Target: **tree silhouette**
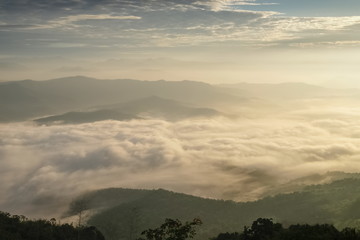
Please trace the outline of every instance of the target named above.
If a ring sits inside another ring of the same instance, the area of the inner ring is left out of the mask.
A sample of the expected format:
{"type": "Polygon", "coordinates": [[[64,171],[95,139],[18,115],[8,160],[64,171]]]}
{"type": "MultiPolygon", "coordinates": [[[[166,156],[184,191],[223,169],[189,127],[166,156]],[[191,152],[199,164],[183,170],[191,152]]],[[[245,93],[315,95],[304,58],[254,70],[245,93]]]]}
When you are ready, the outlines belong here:
{"type": "Polygon", "coordinates": [[[283,229],[281,224],[277,223],[273,223],[272,219],[262,218],[258,218],[257,220],[253,222],[251,228],[247,228],[247,227],[244,228],[243,237],[244,240],[259,240],[274,239],[274,236],[279,235],[283,229]]]}
{"type": "Polygon", "coordinates": [[[346,228],[341,231],[337,230],[333,225],[327,224],[314,224],[316,225],[302,224],[291,225],[287,228],[283,228],[281,224],[277,223],[273,223],[272,219],[259,218],[249,227],[245,227],[243,233],[239,234],[238,232],[230,233],[221,233],[216,237],[210,240],[360,240],[360,234],[359,230],[352,228],[346,228]]]}
{"type": "Polygon", "coordinates": [[[0,239],[3,240],[105,240],[105,239],[101,232],[97,228],[92,226],[88,227],[79,227],[75,228],[74,226],[67,224],[56,224],[56,219],[46,220],[42,219],[36,220],[30,220],[23,216],[13,215],[0,211],[0,239]]]}
{"type": "Polygon", "coordinates": [[[197,218],[196,218],[192,220],[194,221],[189,222],[181,223],[181,221],[177,219],[173,220],[174,219],[166,219],[164,223],[159,227],[155,229],[149,229],[142,232],[141,234],[145,236],[145,239],[143,238],[139,238],[138,240],[184,240],[189,238],[193,238],[196,234],[196,230],[195,227],[202,224],[201,220],[197,218]]]}
{"type": "Polygon", "coordinates": [[[78,225],[79,227],[82,226],[83,217],[84,211],[90,209],[90,205],[89,200],[85,199],[86,198],[82,198],[71,202],[68,212],[69,215],[77,215],[78,217],[78,225]]]}

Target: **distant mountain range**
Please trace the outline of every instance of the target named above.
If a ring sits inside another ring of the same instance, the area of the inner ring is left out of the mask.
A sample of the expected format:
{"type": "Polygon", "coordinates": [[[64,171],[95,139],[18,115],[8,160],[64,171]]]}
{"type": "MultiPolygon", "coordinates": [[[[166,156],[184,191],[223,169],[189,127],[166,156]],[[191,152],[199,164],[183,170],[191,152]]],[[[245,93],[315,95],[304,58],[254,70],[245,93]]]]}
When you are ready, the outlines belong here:
{"type": "MultiPolygon", "coordinates": [[[[348,226],[357,228],[360,221],[360,174],[342,174],[351,178],[347,178],[334,181],[328,184],[307,186],[296,192],[276,195],[252,202],[237,203],[230,201],[208,199],[162,190],[139,190],[115,188],[96,191],[83,195],[76,200],[87,201],[90,211],[94,213],[88,221],[89,224],[94,225],[100,229],[108,239],[128,239],[129,234],[133,236],[138,234],[145,229],[158,226],[166,218],[178,218],[182,220],[190,220],[195,217],[201,218],[204,223],[199,230],[198,239],[207,239],[216,235],[221,232],[227,232],[242,231],[244,225],[250,225],[252,221],[260,217],[272,218],[276,221],[285,225],[289,224],[304,223],[312,224],[319,223],[331,223],[340,228],[348,226]]],[[[339,178],[341,173],[335,173],[339,178]]]]}
{"type": "Polygon", "coordinates": [[[287,82],[283,83],[274,84],[256,83],[247,83],[225,84],[221,84],[216,86],[231,89],[241,89],[245,95],[255,97],[263,98],[286,99],[293,99],[316,98],[343,97],[356,96],[360,96],[360,90],[356,89],[334,89],[298,82],[287,82]]]}
{"type": "Polygon", "coordinates": [[[126,114],[112,110],[108,110],[104,109],[106,110],[101,110],[85,112],[68,112],[63,114],[50,116],[48,117],[40,118],[33,120],[39,124],[76,124],[93,122],[107,120],[113,120],[124,121],[134,119],[139,119],[139,117],[132,115],[126,114]]]}
{"type": "Polygon", "coordinates": [[[73,123],[71,124],[92,122],[106,120],[116,120],[121,121],[134,119],[157,118],[174,121],[190,118],[203,117],[213,117],[221,114],[217,111],[209,108],[199,108],[189,107],[172,100],[165,99],[153,96],[128,102],[98,107],[98,110],[93,110],[77,112],[69,112],[64,114],[35,119],[35,122],[42,124],[62,124],[73,123]]]}
{"type": "MultiPolygon", "coordinates": [[[[212,104],[239,103],[245,99],[238,95],[226,93],[224,89],[209,85],[205,83],[189,81],[172,82],[170,81],[142,81],[125,79],[113,80],[100,80],[92,78],[78,76],[44,81],[34,81],[30,80],[7,82],[0,83],[0,121],[21,121],[44,116],[63,114],[67,112],[75,112],[83,111],[92,107],[122,103],[132,101],[135,106],[136,101],[153,96],[161,98],[169,99],[191,105],[195,107],[202,106],[211,106],[212,104]]],[[[185,110],[182,106],[180,111],[184,112],[185,110]]],[[[74,113],[65,116],[74,116],[74,113]]],[[[196,109],[197,113],[202,109],[196,109]]],[[[157,100],[152,99],[153,103],[157,100]]],[[[162,107],[165,107],[162,101],[162,107]]]]}
{"type": "Polygon", "coordinates": [[[79,76],[42,81],[25,80],[21,81],[0,82],[0,122],[21,121],[36,119],[40,122],[58,121],[79,123],[97,120],[110,119],[121,120],[142,117],[136,114],[150,113],[149,116],[158,117],[170,120],[176,120],[196,116],[212,116],[217,114],[215,109],[231,108],[236,109],[241,108],[256,109],[264,107],[269,109],[283,102],[272,103],[268,99],[282,100],[288,99],[354,97],[359,98],[360,94],[359,90],[330,89],[302,83],[260,84],[252,84],[246,83],[214,85],[192,81],[143,81],[126,79],[110,80],[102,80],[79,76]]]}

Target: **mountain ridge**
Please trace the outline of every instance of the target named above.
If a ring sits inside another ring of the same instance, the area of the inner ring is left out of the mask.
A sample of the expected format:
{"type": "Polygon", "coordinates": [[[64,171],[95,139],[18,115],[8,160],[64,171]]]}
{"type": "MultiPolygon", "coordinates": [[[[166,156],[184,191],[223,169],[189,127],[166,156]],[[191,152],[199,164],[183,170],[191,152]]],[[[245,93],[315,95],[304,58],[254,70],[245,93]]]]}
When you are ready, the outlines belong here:
{"type": "Polygon", "coordinates": [[[244,98],[234,94],[228,94],[220,88],[215,87],[205,83],[190,81],[145,81],[124,79],[106,80],[100,80],[81,76],[77,77],[60,78],[46,81],[34,81],[30,80],[9,82],[4,83],[0,85],[0,96],[0,110],[2,114],[0,117],[0,121],[23,121],[42,116],[62,114],[66,112],[83,110],[95,106],[111,104],[130,101],[151,96],[156,96],[199,106],[221,105],[228,102],[239,103],[244,101],[244,98]],[[28,97],[25,96],[34,96],[34,100],[28,97]]]}
{"type": "Polygon", "coordinates": [[[360,203],[360,178],[354,178],[350,177],[319,185],[310,185],[299,191],[271,196],[251,202],[237,202],[226,200],[203,198],[161,189],[152,190],[136,189],[122,189],[114,188],[95,191],[83,195],[78,199],[87,199],[94,209],[98,209],[95,214],[91,216],[88,222],[101,230],[107,236],[125,237],[120,233],[129,231],[128,218],[137,218],[139,231],[157,226],[166,218],[176,218],[187,220],[197,217],[201,218],[204,223],[197,239],[207,239],[221,231],[227,232],[241,231],[242,227],[249,224],[254,220],[260,217],[271,218],[286,225],[290,224],[305,223],[309,224],[326,223],[333,224],[340,229],[347,227],[357,227],[360,220],[360,213],[359,209],[360,203]],[[114,231],[121,226],[121,230],[114,231]]]}
{"type": "Polygon", "coordinates": [[[208,108],[191,107],[179,102],[173,100],[161,98],[157,96],[151,96],[131,101],[102,106],[94,107],[94,110],[78,111],[73,111],[58,115],[54,115],[35,119],[34,121],[40,124],[83,123],[107,120],[113,120],[124,121],[134,119],[144,119],[151,118],[168,120],[173,121],[181,120],[190,118],[205,117],[212,117],[219,116],[221,113],[214,109],[208,108]]]}

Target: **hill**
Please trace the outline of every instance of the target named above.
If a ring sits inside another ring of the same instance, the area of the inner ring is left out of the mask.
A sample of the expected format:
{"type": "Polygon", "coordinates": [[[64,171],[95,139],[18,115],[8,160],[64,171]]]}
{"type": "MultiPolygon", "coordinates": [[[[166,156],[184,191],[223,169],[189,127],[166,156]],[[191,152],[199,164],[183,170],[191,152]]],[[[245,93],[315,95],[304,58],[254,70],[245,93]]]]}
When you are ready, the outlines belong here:
{"type": "Polygon", "coordinates": [[[111,110],[96,110],[98,111],[80,112],[69,112],[64,114],[51,116],[42,118],[36,119],[34,121],[40,124],[76,124],[92,122],[98,121],[109,120],[115,120],[122,121],[134,119],[139,119],[139,117],[132,115],[126,114],[119,112],[111,110]]]}
{"type": "Polygon", "coordinates": [[[201,117],[211,117],[219,115],[221,113],[211,108],[196,107],[188,106],[184,103],[180,103],[180,102],[169,99],[165,99],[157,96],[151,96],[149,97],[143,98],[128,102],[117,104],[110,106],[113,109],[130,114],[134,114],[139,115],[144,117],[161,118],[169,120],[180,120],[188,118],[201,117]]]}
{"type": "Polygon", "coordinates": [[[185,105],[175,101],[154,96],[143,98],[128,102],[98,107],[98,110],[75,112],[70,112],[63,114],[35,119],[35,122],[42,124],[48,124],[61,123],[65,124],[70,123],[82,123],[106,120],[117,120],[121,121],[134,119],[147,118],[158,118],[172,121],[198,117],[211,117],[219,115],[221,114],[217,111],[210,108],[198,108],[185,106],[185,105]]]}
{"type": "Polygon", "coordinates": [[[285,194],[281,194],[252,202],[238,203],[231,201],[208,199],[162,190],[105,189],[89,193],[80,197],[87,200],[93,212],[98,212],[89,219],[89,223],[100,229],[108,239],[121,238],[127,238],[128,234],[138,234],[142,230],[157,226],[166,218],[178,218],[182,220],[190,220],[195,217],[201,218],[204,223],[199,232],[197,239],[207,239],[221,232],[228,232],[241,231],[244,225],[249,225],[255,219],[262,217],[271,218],[286,225],[301,223],[313,224],[320,223],[330,223],[339,228],[348,227],[357,227],[360,220],[360,179],[348,178],[321,185],[306,186],[302,191],[285,194]]]}
{"type": "Polygon", "coordinates": [[[226,84],[217,85],[217,86],[230,89],[236,89],[241,90],[249,97],[269,98],[274,99],[295,99],[318,98],[343,97],[358,96],[360,92],[356,89],[334,89],[298,82],[286,82],[284,83],[273,84],[259,83],[248,83],[226,84]]]}
{"type": "Polygon", "coordinates": [[[196,106],[209,106],[213,104],[220,105],[227,102],[242,102],[244,99],[234,94],[229,94],[223,89],[205,83],[189,81],[180,81],[176,82],[166,81],[144,81],[124,79],[112,80],[101,80],[79,76],[41,81],[35,81],[29,80],[0,83],[0,121],[21,121],[43,116],[61,114],[67,112],[83,110],[95,106],[108,105],[132,101],[153,96],[164,98],[187,103],[196,106]]]}
{"type": "Polygon", "coordinates": [[[5,240],[33,240],[37,239],[56,240],[105,240],[104,236],[94,227],[74,227],[73,225],[57,223],[56,219],[46,220],[42,219],[36,220],[30,220],[23,216],[13,215],[0,211],[0,239],[5,240]]]}

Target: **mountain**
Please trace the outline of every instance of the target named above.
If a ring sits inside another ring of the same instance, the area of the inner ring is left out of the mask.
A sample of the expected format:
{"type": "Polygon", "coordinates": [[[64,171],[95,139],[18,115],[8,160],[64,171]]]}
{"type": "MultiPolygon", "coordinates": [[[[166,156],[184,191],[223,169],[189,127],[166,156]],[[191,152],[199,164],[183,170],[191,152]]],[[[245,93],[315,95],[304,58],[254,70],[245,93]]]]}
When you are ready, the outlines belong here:
{"type": "Polygon", "coordinates": [[[351,89],[357,88],[358,90],[360,87],[360,85],[358,79],[352,79],[344,78],[342,79],[336,79],[324,81],[321,85],[324,86],[334,88],[351,89]]]}
{"type": "Polygon", "coordinates": [[[79,112],[69,112],[64,114],[51,116],[37,119],[33,120],[39,124],[76,124],[93,122],[97,121],[110,120],[115,120],[122,121],[134,119],[138,119],[140,118],[134,115],[126,114],[112,110],[97,110],[99,111],[79,112]]]}
{"type": "Polygon", "coordinates": [[[316,98],[343,97],[357,95],[359,95],[359,91],[355,89],[333,89],[304,83],[294,82],[288,82],[286,83],[271,84],[259,83],[248,83],[226,84],[217,85],[217,86],[229,89],[239,89],[243,91],[248,97],[271,98],[278,99],[293,99],[316,98]]]}
{"type": "Polygon", "coordinates": [[[107,120],[117,120],[121,121],[134,119],[147,118],[159,118],[173,121],[198,117],[211,117],[219,115],[221,114],[217,111],[209,108],[196,108],[185,106],[185,105],[175,101],[161,98],[154,96],[144,98],[128,102],[98,107],[100,110],[85,111],[77,112],[68,112],[68,113],[35,119],[34,121],[40,124],[56,124],[63,123],[61,124],[74,123],[83,123],[107,120]]]}
{"type": "Polygon", "coordinates": [[[87,200],[90,211],[95,213],[89,218],[88,223],[100,229],[108,239],[127,239],[129,235],[137,235],[143,230],[155,227],[162,223],[165,218],[176,218],[186,221],[198,216],[204,223],[198,231],[197,239],[207,239],[216,235],[221,232],[227,232],[241,231],[244,225],[250,225],[252,221],[260,217],[272,218],[276,221],[284,224],[309,223],[307,224],[326,223],[335,224],[338,228],[351,227],[357,227],[360,220],[360,179],[348,178],[326,184],[308,186],[297,192],[277,195],[252,202],[239,203],[231,201],[208,199],[168,191],[160,189],[156,190],[106,189],[88,193],[78,198],[87,200]]]}
{"type": "Polygon", "coordinates": [[[310,185],[314,185],[325,184],[344,179],[349,178],[360,179],[360,173],[347,173],[339,171],[333,171],[322,174],[313,174],[298,178],[295,179],[285,183],[272,188],[268,191],[263,194],[264,198],[266,196],[273,196],[278,194],[287,193],[298,192],[303,190],[310,185]]]}
{"type": "Polygon", "coordinates": [[[120,111],[131,114],[135,114],[168,119],[169,120],[179,120],[187,118],[196,117],[210,117],[215,116],[221,114],[215,110],[210,108],[206,108],[186,106],[186,104],[178,102],[173,100],[161,98],[156,96],[151,96],[124,103],[114,105],[110,106],[120,111]]]}
{"type": "Polygon", "coordinates": [[[147,97],[156,96],[182,102],[196,106],[210,106],[215,103],[220,106],[224,103],[234,102],[239,103],[245,99],[235,94],[229,94],[223,89],[205,83],[189,81],[180,81],[176,82],[166,81],[144,81],[124,79],[112,80],[100,80],[92,78],[78,76],[72,77],[55,79],[44,81],[35,81],[29,80],[0,83],[0,121],[21,121],[43,116],[61,114],[65,112],[77,111],[96,106],[115,104],[121,102],[127,102],[147,97]]]}
{"type": "Polygon", "coordinates": [[[41,219],[29,219],[22,215],[12,215],[8,213],[0,211],[0,239],[5,240],[24,240],[45,239],[49,240],[52,239],[63,240],[67,239],[88,240],[105,240],[104,236],[94,227],[74,227],[73,225],[57,223],[55,218],[49,220],[41,219]]]}

